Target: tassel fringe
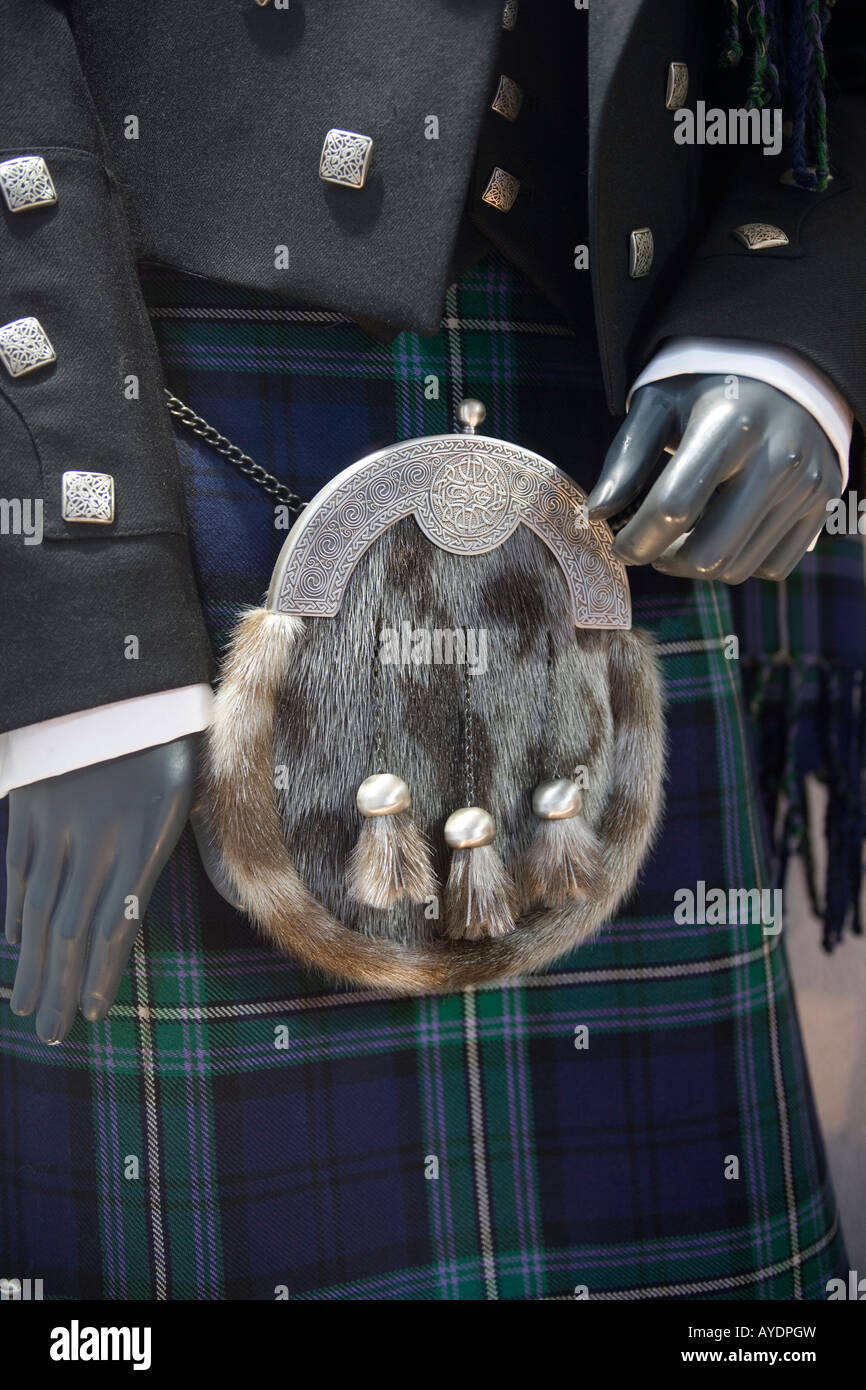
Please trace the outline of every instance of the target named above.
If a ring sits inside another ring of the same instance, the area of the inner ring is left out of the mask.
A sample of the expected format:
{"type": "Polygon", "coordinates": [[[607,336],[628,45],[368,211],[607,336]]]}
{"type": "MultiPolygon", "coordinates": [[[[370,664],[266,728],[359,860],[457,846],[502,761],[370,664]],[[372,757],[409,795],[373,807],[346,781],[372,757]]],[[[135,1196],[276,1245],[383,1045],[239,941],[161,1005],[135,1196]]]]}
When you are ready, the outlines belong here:
{"type": "Polygon", "coordinates": [[[565,906],[571,899],[582,898],[597,900],[604,895],[606,884],[602,868],[602,850],[596,835],[579,814],[563,820],[540,820],[532,843],[522,861],[519,881],[524,906],[539,902],[549,907],[565,906]]]}
{"type": "Polygon", "coordinates": [[[396,813],[365,818],[349,867],[349,893],[352,898],[374,908],[388,909],[405,894],[414,902],[421,904],[436,896],[437,887],[426,840],[408,810],[396,813]]]}
{"type": "Polygon", "coordinates": [[[827,188],[830,175],[826,94],[828,72],[823,42],[836,0],[725,0],[727,19],[719,60],[721,67],[732,68],[740,65],[747,45],[751,48],[751,68],[746,104],[750,108],[781,106],[786,120],[791,122],[791,155],[795,182],[801,187],[821,191],[827,188]]]}
{"type": "Polygon", "coordinates": [[[453,851],[445,898],[446,935],[455,940],[478,940],[506,935],[514,929],[516,892],[512,881],[501,859],[491,844],[470,849],[457,849],[453,851]]]}
{"type": "Polygon", "coordinates": [[[744,659],[744,677],[766,823],[771,835],[771,885],[783,889],[791,857],[802,859],[812,912],[823,922],[823,946],[830,952],[842,940],[847,927],[856,935],[862,934],[863,845],[866,829],[866,670],[795,657],[782,664],[771,658],[744,659]],[[820,853],[815,841],[817,828],[810,817],[807,779],[811,776],[826,786],[827,804],[825,823],[826,869],[822,886],[816,868],[820,853]]]}

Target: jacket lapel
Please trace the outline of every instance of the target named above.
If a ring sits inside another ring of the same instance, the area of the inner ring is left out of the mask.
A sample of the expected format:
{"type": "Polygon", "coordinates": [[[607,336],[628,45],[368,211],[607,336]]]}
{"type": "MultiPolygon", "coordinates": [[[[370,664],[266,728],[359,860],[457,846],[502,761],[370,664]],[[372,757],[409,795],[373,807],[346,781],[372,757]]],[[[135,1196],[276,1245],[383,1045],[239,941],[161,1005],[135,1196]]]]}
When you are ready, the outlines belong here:
{"type": "Polygon", "coordinates": [[[645,0],[617,0],[616,4],[591,4],[588,13],[588,213],[590,248],[590,268],[598,348],[609,405],[617,410],[622,389],[617,363],[621,350],[611,323],[610,286],[616,263],[616,251],[607,244],[610,236],[608,208],[611,193],[615,194],[615,182],[611,168],[604,169],[604,151],[611,148],[615,117],[612,107],[617,84],[617,74],[645,0]]]}
{"type": "Polygon", "coordinates": [[[598,137],[608,98],[613,87],[616,69],[645,0],[616,0],[615,4],[610,2],[606,4],[591,4],[588,10],[589,92],[589,117],[590,177],[593,173],[593,157],[598,147],[598,137]]]}

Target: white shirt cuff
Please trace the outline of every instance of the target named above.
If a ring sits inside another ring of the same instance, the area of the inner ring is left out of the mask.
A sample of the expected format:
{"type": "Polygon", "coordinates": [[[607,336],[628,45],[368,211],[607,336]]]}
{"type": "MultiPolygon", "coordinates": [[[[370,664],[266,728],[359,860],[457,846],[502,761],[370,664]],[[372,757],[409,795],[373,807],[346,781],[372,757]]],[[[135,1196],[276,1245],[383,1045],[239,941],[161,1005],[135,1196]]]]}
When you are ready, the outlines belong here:
{"type": "Polygon", "coordinates": [[[14,788],[172,741],[205,729],[212,721],[213,692],[208,684],[198,684],[112,703],[44,721],[0,734],[0,799],[14,788]]]}
{"type": "Polygon", "coordinates": [[[825,375],[797,353],[778,346],[735,339],[706,339],[695,337],[676,337],[667,341],[639,375],[628,394],[627,409],[634,391],[648,383],[680,374],[715,374],[741,376],[764,381],[794,399],[809,412],[823,429],[838,455],[842,476],[840,494],[847,485],[849,473],[849,455],[853,425],[853,414],[842,396],[825,375]]]}

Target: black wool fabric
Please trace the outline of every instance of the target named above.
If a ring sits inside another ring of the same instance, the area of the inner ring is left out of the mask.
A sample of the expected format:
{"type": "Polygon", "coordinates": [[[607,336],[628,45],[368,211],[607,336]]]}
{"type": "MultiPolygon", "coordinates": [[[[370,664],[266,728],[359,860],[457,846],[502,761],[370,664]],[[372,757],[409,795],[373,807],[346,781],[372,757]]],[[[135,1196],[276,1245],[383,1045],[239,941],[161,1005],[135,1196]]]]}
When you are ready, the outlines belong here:
{"type": "Polygon", "coordinates": [[[128,203],[140,257],[247,287],[268,290],[355,317],[431,333],[439,327],[443,294],[473,162],[489,76],[501,29],[501,7],[490,0],[375,1],[329,0],[328,5],[294,2],[286,9],[234,3],[175,0],[168,6],[129,6],[73,0],[70,10],[82,60],[128,203]],[[323,139],[330,128],[346,129],[374,139],[373,164],[363,190],[329,185],[318,177],[323,139]],[[129,114],[138,117],[138,139],[127,139],[129,114]]]}
{"type": "Polygon", "coordinates": [[[4,82],[0,85],[0,159],[38,153],[47,161],[58,194],[57,205],[14,214],[3,203],[0,224],[0,324],[31,315],[39,319],[56,352],[57,362],[15,378],[0,368],[0,495],[9,502],[42,507],[43,543],[28,544],[25,535],[0,534],[0,731],[86,708],[210,678],[211,658],[190,563],[176,448],[164,400],[157,350],[141,294],[124,210],[106,162],[99,126],[65,18],[58,7],[33,0],[3,7],[4,82]],[[115,485],[115,520],[109,524],[78,524],[62,520],[62,474],[70,469],[112,474],[115,485]],[[139,658],[128,659],[128,636],[138,638],[139,658]]]}
{"type": "Polygon", "coordinates": [[[155,263],[349,316],[387,338],[407,329],[436,332],[450,280],[493,244],[526,274],[578,329],[587,354],[598,353],[610,410],[620,414],[634,376],[664,340],[676,334],[747,338],[792,348],[820,367],[866,421],[866,335],[862,315],[863,233],[866,222],[866,10],[837,4],[827,37],[832,185],[823,195],[789,188],[779,181],[789,157],[677,143],[664,92],[671,62],[689,66],[688,104],[743,105],[748,73],[718,74],[719,11],[686,0],[595,0],[584,10],[565,0],[520,0],[515,29],[503,32],[501,0],[338,0],[259,6],[252,0],[160,0],[136,6],[105,0],[9,0],[3,5],[0,157],[40,153],[56,178],[58,206],[3,216],[0,225],[0,323],[31,315],[40,319],[57,352],[57,363],[14,380],[0,369],[0,497],[43,501],[45,541],[36,547],[1,535],[0,728],[205,678],[211,667],[187,551],[176,448],[164,402],[161,371],[137,276],[144,264],[155,263]],[[375,159],[364,190],[328,186],[318,176],[322,142],[332,126],[371,136],[375,159]],[[61,515],[62,474],[74,468],[114,475],[116,516],[109,526],[69,524],[61,515]],[[790,237],[782,250],[749,251],[731,233],[743,221],[773,221],[790,237]],[[497,165],[521,180],[511,212],[490,209],[481,197],[497,165]],[[513,123],[490,109],[502,74],[523,88],[523,109],[513,123]],[[651,229],[655,252],[648,274],[629,275],[630,235],[643,227],[651,229]],[[117,660],[119,628],[140,637],[150,662],[117,660]],[[575,247],[588,245],[590,272],[575,267],[575,247]]]}
{"type": "Polygon", "coordinates": [[[503,34],[480,138],[468,210],[473,225],[536,285],[581,333],[591,312],[589,268],[576,269],[576,247],[588,243],[587,172],[588,147],[587,108],[588,14],[570,5],[526,5],[516,28],[503,34]],[[505,213],[485,202],[482,195],[496,166],[520,179],[519,193],[511,210],[505,213]],[[501,75],[516,82],[523,96],[518,118],[509,120],[491,107],[501,75]]]}

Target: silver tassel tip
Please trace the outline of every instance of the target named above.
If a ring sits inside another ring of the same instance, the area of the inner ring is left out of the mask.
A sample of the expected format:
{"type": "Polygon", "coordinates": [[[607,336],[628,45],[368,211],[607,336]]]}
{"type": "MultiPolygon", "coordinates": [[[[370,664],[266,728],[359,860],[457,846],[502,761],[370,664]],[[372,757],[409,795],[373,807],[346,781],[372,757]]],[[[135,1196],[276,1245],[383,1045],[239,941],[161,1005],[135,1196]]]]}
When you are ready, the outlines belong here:
{"type": "Polygon", "coordinates": [[[582,793],[576,782],[570,779],[562,778],[543,781],[537,785],[532,795],[532,808],[535,815],[541,820],[560,820],[569,819],[579,814],[582,808],[582,793]]]}
{"type": "Polygon", "coordinates": [[[482,401],[471,398],[467,398],[461,401],[457,409],[457,418],[460,431],[469,434],[474,434],[479,427],[483,424],[486,418],[486,408],[482,401]]]}
{"type": "Polygon", "coordinates": [[[495,821],[488,811],[477,806],[459,808],[449,816],[444,825],[444,838],[451,849],[475,849],[491,844],[495,838],[496,830],[495,821]]]}
{"type": "Polygon", "coordinates": [[[409,788],[403,779],[391,773],[378,773],[367,777],[357,789],[356,802],[358,810],[366,817],[374,817],[391,815],[410,809],[411,799],[409,788]]]}

